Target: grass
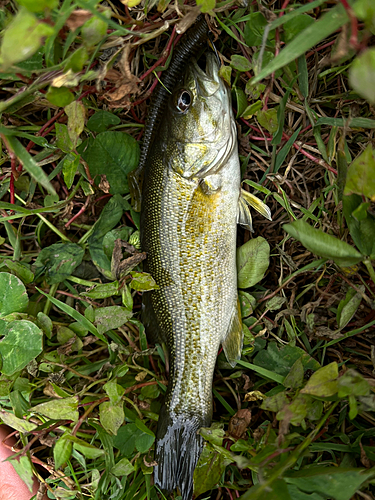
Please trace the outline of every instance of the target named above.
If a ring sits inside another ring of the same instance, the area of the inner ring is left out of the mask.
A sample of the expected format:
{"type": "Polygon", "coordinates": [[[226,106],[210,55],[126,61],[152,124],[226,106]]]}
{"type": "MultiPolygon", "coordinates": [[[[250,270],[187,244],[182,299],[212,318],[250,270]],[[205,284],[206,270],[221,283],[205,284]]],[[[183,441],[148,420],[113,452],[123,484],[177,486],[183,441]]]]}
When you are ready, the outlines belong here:
{"type": "MultiPolygon", "coordinates": [[[[139,316],[142,291],[154,287],[153,278],[142,272],[143,255],[139,250],[139,216],[131,207],[127,174],[136,167],[149,100],[180,36],[176,27],[190,22],[198,12],[196,5],[153,2],[136,4],[41,0],[36,3],[24,0],[18,4],[5,2],[0,14],[2,29],[1,63],[0,254],[0,330],[1,334],[0,419],[17,431],[16,455],[23,457],[17,470],[23,479],[35,474],[52,499],[165,499],[152,483],[153,451],[158,414],[167,383],[164,349],[148,344],[139,316]]],[[[373,91],[374,11],[365,1],[329,3],[317,0],[313,2],[276,2],[268,7],[255,1],[247,7],[231,2],[201,2],[201,9],[209,11],[215,44],[223,60],[222,75],[231,86],[239,136],[239,150],[245,189],[260,194],[272,210],[273,222],[254,216],[254,234],[238,229],[238,244],[242,249],[242,265],[256,268],[261,258],[266,264],[253,283],[242,283],[240,295],[245,335],[243,358],[233,370],[220,352],[213,382],[214,414],[212,429],[200,431],[207,442],[195,475],[196,494],[201,499],[355,500],[374,498],[374,362],[375,233],[374,214],[375,184],[373,91]]]]}

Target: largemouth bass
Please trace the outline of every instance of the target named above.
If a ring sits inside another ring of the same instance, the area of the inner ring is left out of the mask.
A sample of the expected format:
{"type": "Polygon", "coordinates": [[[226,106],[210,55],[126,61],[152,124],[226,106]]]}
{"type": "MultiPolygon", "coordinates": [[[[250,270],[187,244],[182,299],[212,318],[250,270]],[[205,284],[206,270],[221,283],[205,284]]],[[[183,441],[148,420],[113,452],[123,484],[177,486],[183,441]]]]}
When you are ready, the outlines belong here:
{"type": "Polygon", "coordinates": [[[242,326],[237,291],[236,246],[237,221],[251,229],[251,217],[248,204],[252,205],[269,217],[268,207],[251,195],[241,190],[236,127],[231,107],[230,92],[218,75],[218,63],[213,53],[206,56],[206,67],[203,71],[194,59],[190,62],[168,100],[163,117],[148,153],[145,165],[142,195],[141,226],[141,249],[147,253],[146,270],[152,274],[159,288],[143,295],[143,320],[149,340],[167,343],[170,365],[168,390],[159,418],[156,447],[155,483],[162,489],[169,491],[179,487],[183,500],[190,500],[193,492],[193,473],[203,446],[202,438],[196,433],[201,427],[210,425],[212,414],[212,380],[218,350],[221,344],[232,367],[241,354],[242,342],[242,326]]]}

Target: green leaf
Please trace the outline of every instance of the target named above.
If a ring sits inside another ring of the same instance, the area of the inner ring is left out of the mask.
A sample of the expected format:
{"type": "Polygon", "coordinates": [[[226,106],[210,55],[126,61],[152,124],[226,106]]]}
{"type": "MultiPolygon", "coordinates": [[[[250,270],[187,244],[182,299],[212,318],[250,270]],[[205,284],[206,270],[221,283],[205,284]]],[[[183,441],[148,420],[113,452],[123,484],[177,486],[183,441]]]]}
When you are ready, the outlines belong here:
{"type": "Polygon", "coordinates": [[[68,129],[67,125],[63,124],[56,123],[55,125],[56,135],[56,146],[62,151],[66,153],[68,153],[72,151],[74,147],[73,143],[69,135],[68,129]]]}
{"type": "Polygon", "coordinates": [[[310,396],[299,393],[295,399],[287,406],[279,411],[277,415],[277,420],[285,420],[293,425],[298,426],[302,424],[307,415],[308,409],[313,400],[310,396]]]}
{"type": "MultiPolygon", "coordinates": [[[[103,239],[102,245],[104,250],[105,255],[111,260],[115,246],[116,239],[120,239],[124,241],[128,241],[130,244],[134,244],[129,241],[132,231],[133,233],[133,228],[128,226],[121,226],[123,227],[118,227],[106,233],[103,239]]],[[[125,203],[122,208],[129,209],[125,207],[125,203]]]]}
{"type": "Polygon", "coordinates": [[[214,9],[216,5],[216,0],[196,0],[197,5],[200,6],[200,9],[202,13],[206,13],[212,11],[212,9],[214,9]]]}
{"type": "Polygon", "coordinates": [[[317,467],[304,468],[299,471],[293,471],[287,472],[284,478],[287,483],[294,485],[306,492],[311,493],[321,493],[323,497],[335,500],[350,500],[363,483],[371,478],[375,475],[374,469],[351,469],[339,467],[333,467],[321,466],[317,467]]]}
{"type": "Polygon", "coordinates": [[[42,12],[48,9],[49,10],[56,8],[58,4],[58,0],[18,0],[18,4],[23,6],[27,8],[28,11],[36,13],[38,12],[42,12]]]}
{"type": "Polygon", "coordinates": [[[246,107],[241,116],[242,117],[246,119],[249,119],[260,110],[263,106],[263,104],[261,100],[259,100],[246,107]]]}
{"type": "Polygon", "coordinates": [[[269,265],[269,260],[270,248],[268,243],[263,237],[257,237],[257,238],[250,240],[237,249],[237,268],[238,288],[247,288],[253,286],[262,279],[269,265]]]}
{"type": "MultiPolygon", "coordinates": [[[[37,287],[38,292],[45,296],[57,307],[74,319],[91,333],[96,336],[105,343],[108,343],[105,337],[97,331],[96,327],[87,319],[77,311],[65,303],[60,301],[51,295],[44,292],[37,287]]],[[[90,308],[86,308],[85,315],[86,311],[90,308]]]]}
{"type": "Polygon", "coordinates": [[[261,408],[268,411],[277,412],[281,410],[287,405],[289,401],[286,396],[285,391],[283,391],[269,397],[265,397],[267,398],[262,401],[261,408]]]}
{"type": "Polygon", "coordinates": [[[256,84],[274,72],[290,63],[333,33],[342,26],[348,22],[348,17],[344,7],[341,4],[329,9],[320,19],[309,26],[296,36],[266,67],[262,69],[258,75],[252,79],[252,83],[256,84]]]}
{"type": "Polygon", "coordinates": [[[135,425],[139,432],[135,440],[135,446],[138,451],[142,453],[146,453],[151,447],[154,442],[155,438],[154,434],[138,417],[135,421],[135,425]]]}
{"type": "Polygon", "coordinates": [[[74,181],[75,176],[77,172],[78,167],[80,163],[80,156],[74,153],[70,152],[66,156],[63,162],[63,167],[62,169],[64,180],[68,189],[70,189],[74,181]]]}
{"type": "Polygon", "coordinates": [[[119,294],[119,281],[114,281],[116,282],[101,284],[97,284],[92,288],[91,288],[89,292],[82,292],[80,295],[94,299],[102,299],[110,297],[119,294]]]}
{"type": "Polygon", "coordinates": [[[231,79],[232,69],[230,66],[222,65],[219,70],[219,76],[227,83],[230,88],[231,86],[231,79]]]}
{"type": "Polygon", "coordinates": [[[19,278],[7,272],[0,272],[0,318],[5,316],[14,312],[23,312],[27,308],[29,301],[25,286],[19,278]]]}
{"type": "Polygon", "coordinates": [[[125,194],[129,192],[128,182],[127,177],[129,173],[137,167],[139,160],[139,146],[135,139],[128,134],[121,132],[106,131],[98,134],[95,139],[91,139],[83,143],[78,150],[88,165],[92,177],[99,175],[105,174],[111,187],[110,193],[125,194]]]}
{"type": "Polygon", "coordinates": [[[85,122],[86,111],[85,107],[81,101],[76,100],[65,107],[64,110],[68,118],[68,122],[67,127],[69,136],[73,144],[74,149],[77,145],[79,137],[82,132],[84,128],[85,122]]]}
{"type": "Polygon", "coordinates": [[[263,14],[259,12],[255,12],[249,15],[250,17],[245,26],[244,33],[245,42],[249,47],[253,46],[257,46],[261,45],[265,27],[267,26],[267,21],[263,14]]]}
{"type": "Polygon", "coordinates": [[[109,278],[111,278],[111,262],[104,251],[103,247],[105,235],[115,227],[122,217],[123,211],[126,207],[122,198],[120,195],[114,195],[109,201],[102,211],[98,221],[96,223],[92,234],[88,240],[90,254],[95,265],[99,270],[109,278]]]}
{"type": "Polygon", "coordinates": [[[119,125],[121,122],[121,120],[116,114],[103,110],[98,111],[89,118],[87,124],[87,128],[92,131],[97,132],[103,132],[107,130],[110,126],[119,125]]]}
{"type": "Polygon", "coordinates": [[[135,446],[137,450],[141,453],[145,453],[150,449],[153,444],[155,440],[155,437],[145,433],[143,433],[136,437],[135,442],[135,446]]]}
{"type": "Polygon", "coordinates": [[[357,292],[353,294],[352,292],[348,292],[346,297],[343,302],[341,307],[339,306],[337,314],[337,319],[339,330],[342,330],[349,322],[356,312],[362,300],[365,289],[364,285],[360,285],[359,288],[362,293],[357,292]]]}
{"type": "Polygon", "coordinates": [[[155,281],[150,274],[147,273],[131,271],[130,273],[132,277],[132,281],[130,283],[130,287],[135,290],[140,291],[147,291],[154,290],[159,288],[155,281]]]}
{"type": "Polygon", "coordinates": [[[338,265],[342,267],[349,267],[356,264],[362,260],[364,256],[346,242],[340,240],[335,237],[325,233],[320,230],[314,228],[302,220],[297,220],[290,224],[283,225],[284,230],[293,237],[301,242],[308,250],[317,255],[327,259],[331,259],[338,265]]]}
{"type": "MultiPolygon", "coordinates": [[[[81,33],[84,44],[89,47],[93,46],[97,44],[103,40],[107,33],[107,29],[108,25],[104,20],[100,19],[96,16],[92,16],[89,20],[85,22],[81,29],[81,33]]],[[[110,17],[111,13],[110,9],[105,9],[107,10],[100,12],[104,15],[110,17]]]]}
{"type": "Polygon", "coordinates": [[[271,298],[272,299],[267,300],[266,305],[265,303],[267,309],[270,311],[275,311],[280,309],[286,301],[286,299],[285,297],[277,296],[277,295],[271,298]]]}
{"type": "MultiPolygon", "coordinates": [[[[73,448],[83,454],[86,458],[91,459],[95,459],[101,457],[105,454],[105,450],[97,448],[81,439],[75,438],[73,441],[73,448]]],[[[74,436],[68,436],[71,440],[74,436]]]]}
{"type": "Polygon", "coordinates": [[[33,492],[34,478],[32,465],[28,456],[20,456],[19,458],[11,460],[10,464],[11,463],[18,475],[21,479],[27,486],[30,492],[33,492]]]}
{"type": "MultiPolygon", "coordinates": [[[[65,87],[56,87],[50,86],[47,92],[46,97],[49,102],[56,106],[60,107],[64,107],[68,105],[73,102],[75,98],[73,93],[65,87]]],[[[55,126],[61,126],[61,124],[56,123],[55,126]]]]}
{"type": "Polygon", "coordinates": [[[133,472],[135,471],[135,467],[133,465],[128,459],[124,457],[118,462],[116,464],[111,470],[111,473],[119,477],[123,476],[127,476],[133,472]]]}
{"type": "Polygon", "coordinates": [[[375,90],[374,86],[375,74],[375,47],[371,47],[357,56],[354,60],[349,73],[349,80],[350,84],[359,95],[367,100],[372,104],[375,104],[375,90]]]}
{"type": "Polygon", "coordinates": [[[359,195],[363,195],[369,198],[373,201],[375,201],[375,156],[371,144],[369,143],[366,149],[353,161],[348,170],[346,184],[344,191],[344,194],[350,194],[354,193],[359,195]]]}
{"type": "Polygon", "coordinates": [[[108,381],[103,387],[104,389],[110,399],[111,403],[114,404],[120,403],[125,390],[122,386],[113,381],[108,381]]]}
{"type": "Polygon", "coordinates": [[[83,68],[89,59],[89,55],[87,51],[86,47],[82,46],[75,50],[72,54],[68,59],[64,69],[68,73],[73,72],[73,76],[75,79],[75,73],[79,73],[83,68]]]}
{"type": "Polygon", "coordinates": [[[57,243],[41,250],[35,262],[35,272],[37,276],[44,274],[47,282],[50,284],[59,283],[69,277],[77,267],[81,264],[84,254],[84,250],[78,245],[74,243],[57,243]]]}
{"type": "Polygon", "coordinates": [[[254,359],[254,364],[275,372],[285,377],[288,375],[291,369],[297,360],[300,359],[305,370],[309,369],[316,370],[320,368],[320,364],[311,357],[300,348],[287,345],[282,347],[279,349],[275,342],[270,342],[266,351],[265,349],[258,352],[254,359]]]}
{"type": "Polygon", "coordinates": [[[375,128],[375,120],[367,118],[341,118],[319,117],[315,124],[317,126],[324,125],[328,125],[334,127],[341,127],[360,128],[371,129],[375,128]]]}
{"type": "Polygon", "coordinates": [[[289,373],[285,377],[283,384],[286,388],[292,389],[296,389],[302,386],[303,382],[304,374],[304,370],[301,358],[298,358],[295,362],[291,368],[289,373]]]}
{"type": "Polygon", "coordinates": [[[265,128],[270,134],[275,134],[278,129],[278,108],[276,107],[264,111],[260,110],[257,114],[257,118],[261,126],[265,128]]]}
{"type": "Polygon", "coordinates": [[[232,90],[232,94],[236,103],[237,113],[236,117],[237,117],[241,116],[244,111],[247,107],[248,104],[246,95],[242,89],[236,86],[233,86],[232,90]]]}
{"type": "Polygon", "coordinates": [[[230,64],[232,68],[238,71],[243,72],[249,71],[252,67],[252,66],[249,60],[245,57],[240,55],[235,54],[231,56],[231,60],[230,64]]]}
{"type": "Polygon", "coordinates": [[[194,495],[197,497],[202,494],[213,489],[220,480],[226,468],[232,461],[231,459],[224,456],[216,451],[211,444],[207,444],[203,449],[196,467],[194,471],[194,495]]]}
{"type": "Polygon", "coordinates": [[[139,419],[136,419],[135,422],[136,427],[143,433],[148,435],[152,437],[155,437],[154,433],[139,419]]]}
{"type": "Polygon", "coordinates": [[[13,151],[16,156],[22,164],[24,168],[30,175],[33,179],[43,187],[51,194],[55,195],[56,193],[46,174],[44,172],[41,167],[37,165],[34,159],[16,138],[10,135],[7,138],[7,142],[9,146],[13,151]]]}
{"type": "Polygon", "coordinates": [[[33,431],[37,428],[36,424],[20,418],[17,418],[13,413],[5,411],[0,411],[0,420],[5,424],[20,432],[25,433],[33,431]]]}
{"type": "Polygon", "coordinates": [[[43,332],[33,323],[26,320],[16,320],[7,324],[4,337],[0,343],[0,353],[2,358],[3,364],[1,371],[5,375],[9,376],[23,369],[27,364],[38,356],[43,351],[43,332]]]}
{"type": "Polygon", "coordinates": [[[359,19],[365,21],[367,29],[369,29],[374,35],[375,29],[375,4],[372,2],[368,2],[368,0],[357,0],[352,6],[355,16],[359,19]]]}
{"type": "Polygon", "coordinates": [[[37,324],[50,340],[51,336],[52,338],[52,333],[53,325],[52,321],[47,315],[42,312],[38,312],[37,317],[37,324]]]}
{"type": "Polygon", "coordinates": [[[33,282],[34,278],[34,273],[29,269],[28,265],[22,262],[9,260],[8,259],[4,261],[4,262],[7,267],[15,273],[17,277],[21,279],[23,283],[29,284],[29,283],[33,282]]]}
{"type": "Polygon", "coordinates": [[[0,51],[0,64],[3,72],[13,65],[27,59],[33,55],[43,43],[44,38],[51,35],[55,32],[53,27],[41,21],[24,7],[21,7],[12,21],[5,30],[0,51]]]}
{"type": "Polygon", "coordinates": [[[266,486],[268,488],[262,488],[262,484],[259,484],[252,487],[241,497],[241,500],[293,500],[289,494],[288,490],[287,485],[283,479],[276,479],[266,486]]]}
{"type": "Polygon", "coordinates": [[[253,312],[255,308],[256,304],[256,299],[251,295],[245,292],[241,291],[240,290],[238,294],[241,308],[241,316],[242,318],[250,316],[253,312]]]}
{"type": "Polygon", "coordinates": [[[125,418],[122,401],[118,404],[113,404],[110,402],[102,402],[99,407],[99,411],[100,421],[104,429],[111,435],[116,435],[118,430],[124,422],[124,416],[125,418]]]}
{"type": "Polygon", "coordinates": [[[135,424],[127,424],[119,428],[117,435],[113,439],[113,446],[120,450],[121,454],[122,455],[129,458],[132,456],[135,446],[135,439],[140,433],[135,424]]]}
{"type": "Polygon", "coordinates": [[[68,398],[58,399],[53,400],[43,403],[39,404],[31,408],[30,411],[46,416],[48,418],[55,420],[72,420],[73,422],[77,422],[79,418],[78,407],[78,396],[66,397],[68,398]]]}
{"type": "Polygon", "coordinates": [[[124,325],[132,316],[132,312],[125,308],[120,306],[110,306],[106,307],[99,308],[95,310],[95,321],[99,333],[102,334],[112,329],[115,329],[119,327],[124,325]]]}
{"type": "Polygon", "coordinates": [[[336,362],[333,362],[328,365],[321,368],[312,375],[308,381],[306,385],[300,392],[304,394],[308,394],[319,397],[328,397],[332,396],[336,394],[338,389],[338,384],[337,380],[338,376],[338,366],[336,362]]]}
{"type": "Polygon", "coordinates": [[[370,386],[368,382],[359,373],[352,369],[348,369],[338,380],[338,397],[343,398],[351,395],[356,396],[368,396],[370,393],[370,386]]]}
{"type": "Polygon", "coordinates": [[[288,43],[294,38],[301,32],[312,24],[314,23],[314,19],[310,16],[305,14],[300,14],[295,17],[284,23],[283,27],[284,33],[284,39],[285,43],[288,43]]]}
{"type": "Polygon", "coordinates": [[[367,211],[364,215],[363,208],[367,205],[362,203],[362,197],[353,193],[352,195],[347,195],[342,198],[344,216],[352,238],[359,250],[365,255],[371,255],[375,254],[375,217],[367,211]],[[362,207],[360,220],[358,217],[358,210],[362,207]]]}
{"type": "Polygon", "coordinates": [[[73,446],[72,441],[68,439],[69,434],[67,433],[59,437],[56,442],[53,449],[53,453],[55,464],[55,470],[57,470],[69,460],[72,452],[73,446]]]}

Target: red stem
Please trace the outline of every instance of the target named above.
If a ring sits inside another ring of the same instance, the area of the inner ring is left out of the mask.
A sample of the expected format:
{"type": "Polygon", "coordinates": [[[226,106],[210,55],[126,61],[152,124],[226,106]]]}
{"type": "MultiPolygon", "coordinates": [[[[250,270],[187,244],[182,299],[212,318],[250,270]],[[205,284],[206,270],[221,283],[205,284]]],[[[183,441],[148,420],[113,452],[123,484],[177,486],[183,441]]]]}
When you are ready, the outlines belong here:
{"type": "Polygon", "coordinates": [[[340,0],[341,3],[345,9],[350,20],[351,26],[351,34],[349,42],[351,46],[355,49],[359,48],[358,47],[358,21],[354,14],[354,13],[352,9],[347,0],[340,0]]]}
{"type": "Polygon", "coordinates": [[[88,205],[91,198],[90,194],[86,199],[86,200],[84,204],[80,210],[65,224],[65,227],[68,228],[71,223],[84,213],[88,205]]]}

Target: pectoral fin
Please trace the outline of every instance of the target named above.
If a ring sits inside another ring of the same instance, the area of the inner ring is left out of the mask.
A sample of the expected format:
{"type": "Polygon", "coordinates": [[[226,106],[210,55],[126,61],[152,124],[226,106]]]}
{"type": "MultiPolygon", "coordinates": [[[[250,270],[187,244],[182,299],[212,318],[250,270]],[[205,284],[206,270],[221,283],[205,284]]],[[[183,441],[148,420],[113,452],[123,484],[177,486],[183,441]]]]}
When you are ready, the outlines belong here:
{"type": "Polygon", "coordinates": [[[253,232],[252,222],[252,218],[250,210],[248,205],[242,195],[239,199],[238,206],[237,223],[238,223],[250,231],[253,232]]]}
{"type": "Polygon", "coordinates": [[[239,199],[238,210],[238,215],[237,222],[251,231],[253,231],[252,226],[252,219],[249,207],[251,206],[253,208],[266,218],[269,220],[272,220],[270,208],[265,204],[258,198],[254,195],[248,192],[241,188],[241,195],[239,199]]]}
{"type": "Polygon", "coordinates": [[[141,208],[142,188],[144,173],[144,168],[140,167],[129,173],[128,178],[129,189],[131,197],[131,200],[134,211],[140,212],[141,208]]]}
{"type": "Polygon", "coordinates": [[[234,367],[241,356],[243,342],[242,323],[241,316],[240,303],[237,298],[237,302],[233,310],[229,327],[225,338],[222,343],[223,349],[227,359],[231,366],[234,367]]]}

